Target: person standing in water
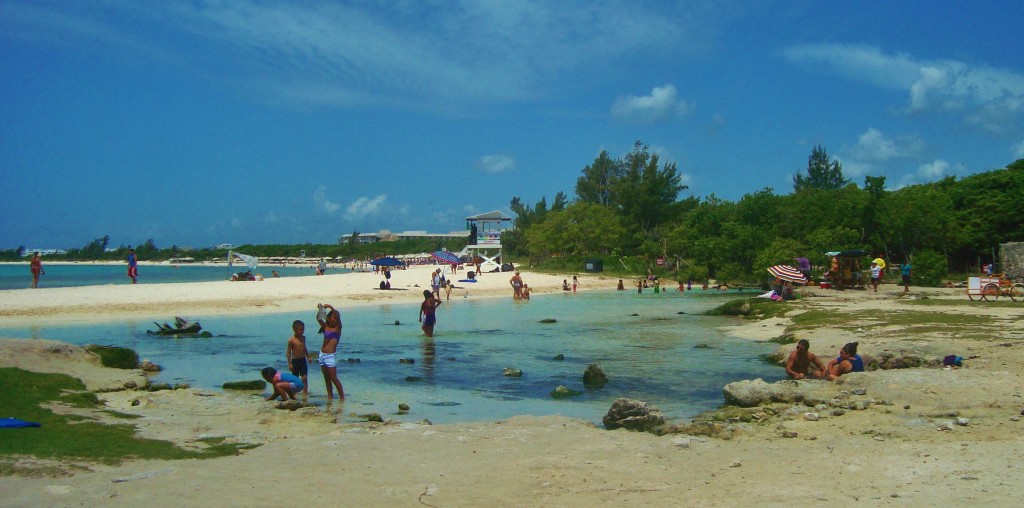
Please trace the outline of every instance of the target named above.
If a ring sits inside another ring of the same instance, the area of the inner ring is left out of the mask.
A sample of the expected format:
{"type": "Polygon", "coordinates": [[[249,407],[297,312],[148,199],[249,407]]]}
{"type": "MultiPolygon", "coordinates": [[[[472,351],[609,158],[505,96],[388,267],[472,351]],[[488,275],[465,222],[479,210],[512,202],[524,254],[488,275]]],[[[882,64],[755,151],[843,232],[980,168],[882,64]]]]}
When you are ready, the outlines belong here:
{"type": "Polygon", "coordinates": [[[421,327],[427,337],[433,337],[433,329],[436,323],[436,308],[443,303],[439,298],[435,297],[432,292],[428,290],[423,290],[424,301],[421,305],[418,320],[423,323],[421,327]]]}
{"type": "Polygon", "coordinates": [[[32,279],[31,288],[37,288],[40,275],[44,273],[42,267],[41,258],[40,260],[39,252],[35,252],[30,262],[30,270],[32,275],[32,279]]]}
{"type": "Polygon", "coordinates": [[[337,388],[340,401],[345,399],[342,385],[337,375],[337,366],[336,353],[340,341],[342,326],[339,311],[329,304],[323,304],[323,308],[328,310],[326,317],[323,321],[318,313],[317,319],[323,329],[323,344],[318,357],[318,361],[325,380],[328,401],[333,399],[333,387],[337,388]]]}
{"type": "Polygon", "coordinates": [[[132,279],[132,284],[136,284],[137,280],[138,273],[137,266],[137,258],[134,249],[129,248],[129,254],[127,258],[128,268],[127,276],[132,279]]]}

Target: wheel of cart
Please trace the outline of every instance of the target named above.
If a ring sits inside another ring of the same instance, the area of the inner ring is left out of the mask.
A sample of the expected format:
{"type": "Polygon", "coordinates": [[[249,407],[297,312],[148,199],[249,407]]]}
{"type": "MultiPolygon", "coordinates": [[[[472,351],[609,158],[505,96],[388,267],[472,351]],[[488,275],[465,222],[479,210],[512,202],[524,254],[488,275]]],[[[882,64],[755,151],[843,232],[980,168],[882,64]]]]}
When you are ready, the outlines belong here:
{"type": "Polygon", "coordinates": [[[1020,283],[1014,283],[1009,290],[1009,295],[1012,301],[1017,302],[1024,302],[1024,284],[1020,283]]]}
{"type": "Polygon", "coordinates": [[[1000,295],[1000,289],[998,284],[994,283],[988,283],[983,286],[981,299],[984,301],[997,301],[1000,295]]]}

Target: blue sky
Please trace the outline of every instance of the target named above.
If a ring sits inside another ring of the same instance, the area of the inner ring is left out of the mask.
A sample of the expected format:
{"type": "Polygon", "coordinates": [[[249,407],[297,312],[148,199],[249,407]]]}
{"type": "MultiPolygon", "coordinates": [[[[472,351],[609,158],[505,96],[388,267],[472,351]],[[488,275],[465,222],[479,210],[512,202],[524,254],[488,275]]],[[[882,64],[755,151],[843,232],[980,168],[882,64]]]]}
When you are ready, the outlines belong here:
{"type": "Polygon", "coordinates": [[[679,169],[691,195],[736,199],[767,186],[786,194],[817,142],[842,163],[847,176],[860,185],[866,175],[886,176],[890,188],[1001,168],[1024,155],[1024,4],[1018,1],[957,2],[685,1],[347,1],[5,1],[0,7],[0,248],[72,248],[108,234],[114,246],[153,239],[158,247],[256,243],[333,243],[339,235],[384,229],[446,232],[463,228],[465,216],[507,207],[513,195],[531,203],[562,190],[572,197],[576,177],[603,149],[620,158],[640,139],[679,169]]]}

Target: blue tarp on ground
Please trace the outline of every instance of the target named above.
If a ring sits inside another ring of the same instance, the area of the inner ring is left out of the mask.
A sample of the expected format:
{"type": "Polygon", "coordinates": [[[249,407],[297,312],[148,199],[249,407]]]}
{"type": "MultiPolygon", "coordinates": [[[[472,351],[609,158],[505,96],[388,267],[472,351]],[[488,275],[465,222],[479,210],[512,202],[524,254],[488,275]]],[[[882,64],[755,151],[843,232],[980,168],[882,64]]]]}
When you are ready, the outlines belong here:
{"type": "Polygon", "coordinates": [[[36,427],[41,427],[40,423],[26,421],[15,418],[0,418],[0,428],[13,428],[36,427]]]}

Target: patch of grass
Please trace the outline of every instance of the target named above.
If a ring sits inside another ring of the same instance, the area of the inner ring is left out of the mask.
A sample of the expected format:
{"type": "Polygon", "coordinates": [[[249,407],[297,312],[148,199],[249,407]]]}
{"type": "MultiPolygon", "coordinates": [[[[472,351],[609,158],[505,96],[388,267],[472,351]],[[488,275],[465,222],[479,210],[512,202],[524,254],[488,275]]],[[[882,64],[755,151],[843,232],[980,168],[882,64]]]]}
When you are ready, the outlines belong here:
{"type": "Polygon", "coordinates": [[[90,345],[85,348],[91,352],[99,356],[103,366],[111,368],[128,369],[135,369],[138,365],[138,355],[133,349],[110,346],[90,345]]]}
{"type": "Polygon", "coordinates": [[[61,402],[69,406],[81,408],[87,408],[96,407],[100,404],[97,396],[95,393],[86,391],[77,391],[73,392],[67,392],[62,395],[61,402]]]}
{"type": "Polygon", "coordinates": [[[905,300],[903,303],[914,306],[980,306],[985,307],[990,306],[1000,308],[1024,308],[1024,303],[1020,302],[1014,302],[1007,297],[1003,297],[996,301],[969,301],[965,295],[963,300],[937,299],[927,299],[905,300]]]}
{"type": "Polygon", "coordinates": [[[128,420],[144,418],[140,415],[139,415],[110,410],[103,410],[104,413],[116,418],[124,419],[128,420]]]}
{"type": "Polygon", "coordinates": [[[755,318],[759,319],[784,316],[791,308],[787,302],[776,302],[769,300],[754,298],[744,298],[731,300],[719,306],[704,312],[703,315],[714,316],[739,316],[755,318]]]}
{"type": "Polygon", "coordinates": [[[234,454],[253,445],[219,445],[200,451],[185,450],[168,441],[138,438],[134,427],[126,424],[103,424],[75,415],[59,415],[41,406],[51,403],[65,404],[89,409],[102,407],[95,395],[85,391],[86,386],[79,380],[64,374],[37,373],[14,368],[0,368],[0,383],[5,389],[0,391],[0,407],[5,408],[5,415],[40,423],[42,427],[4,430],[4,435],[11,438],[0,439],[0,456],[21,455],[59,459],[75,458],[114,464],[128,458],[165,459],[209,458],[234,454]]]}
{"type": "Polygon", "coordinates": [[[793,328],[813,328],[826,326],[833,327],[837,327],[843,324],[854,324],[862,318],[855,313],[845,313],[820,310],[810,310],[793,316],[793,328]]]}
{"type": "Polygon", "coordinates": [[[267,384],[264,380],[251,380],[249,381],[243,381],[225,382],[222,386],[223,389],[238,390],[264,390],[267,384]]]}

